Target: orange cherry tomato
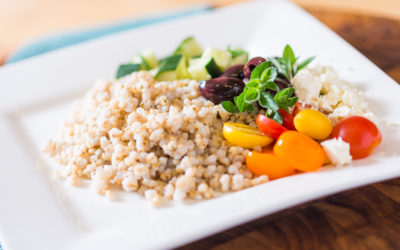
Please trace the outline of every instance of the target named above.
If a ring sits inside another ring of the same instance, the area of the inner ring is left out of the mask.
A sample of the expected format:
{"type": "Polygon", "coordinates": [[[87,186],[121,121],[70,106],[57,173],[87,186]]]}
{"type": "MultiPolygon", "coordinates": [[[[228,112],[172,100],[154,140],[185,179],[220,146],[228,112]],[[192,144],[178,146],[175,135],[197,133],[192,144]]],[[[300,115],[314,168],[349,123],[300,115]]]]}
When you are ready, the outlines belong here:
{"type": "Polygon", "coordinates": [[[287,131],[280,136],[277,141],[274,147],[274,152],[276,156],[286,159],[291,166],[298,170],[303,171],[315,171],[319,169],[324,163],[326,159],[326,155],[324,150],[317,142],[313,140],[309,137],[303,134],[296,131],[287,131]]]}
{"type": "Polygon", "coordinates": [[[354,159],[359,159],[364,158],[371,154],[374,148],[380,144],[382,140],[382,136],[375,124],[366,118],[359,116],[350,116],[337,123],[334,127],[331,136],[332,138],[336,138],[340,137],[346,142],[350,143],[350,153],[354,159]]]}
{"type": "Polygon", "coordinates": [[[264,115],[260,114],[258,114],[256,120],[257,126],[260,131],[265,135],[271,138],[276,139],[284,132],[288,130],[283,126],[277,122],[270,118],[264,115]]]}
{"type": "Polygon", "coordinates": [[[286,128],[290,130],[296,130],[294,123],[294,117],[290,113],[283,109],[279,109],[278,111],[281,115],[283,119],[283,123],[282,125],[286,128]]]}
{"type": "Polygon", "coordinates": [[[254,152],[249,152],[246,156],[246,165],[251,172],[258,175],[267,175],[271,180],[291,175],[295,173],[295,169],[283,158],[280,158],[275,155],[271,153],[261,153],[253,151],[254,152]]]}

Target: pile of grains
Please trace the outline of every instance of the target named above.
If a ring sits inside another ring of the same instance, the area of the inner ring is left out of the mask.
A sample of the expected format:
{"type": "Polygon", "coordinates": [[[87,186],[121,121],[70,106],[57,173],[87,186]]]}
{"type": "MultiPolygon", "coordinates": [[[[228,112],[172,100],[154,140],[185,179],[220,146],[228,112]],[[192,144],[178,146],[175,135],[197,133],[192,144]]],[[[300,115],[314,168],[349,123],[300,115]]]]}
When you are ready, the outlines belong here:
{"type": "Polygon", "coordinates": [[[304,69],[297,74],[292,81],[296,94],[298,97],[300,102],[308,104],[328,115],[328,117],[334,125],[335,124],[345,117],[352,115],[358,115],[363,116],[376,122],[376,117],[368,110],[368,106],[361,91],[357,90],[355,86],[339,78],[339,77],[332,67],[319,66],[304,69]]]}
{"type": "Polygon", "coordinates": [[[111,196],[110,186],[121,186],[126,191],[139,193],[156,206],[164,199],[171,200],[182,200],[189,196],[196,199],[212,198],[216,192],[224,192],[238,190],[269,181],[267,176],[254,176],[244,165],[245,156],[248,151],[240,147],[230,145],[223,139],[222,128],[225,121],[244,123],[255,126],[255,115],[243,114],[230,115],[220,105],[216,105],[200,96],[198,90],[198,82],[193,80],[181,80],[169,82],[157,82],[150,72],[140,71],[114,81],[99,81],[74,107],[68,121],[64,123],[58,136],[53,140],[47,141],[44,151],[55,159],[60,164],[65,165],[65,174],[73,185],[78,177],[84,177],[91,180],[91,185],[98,193],[111,196]]]}

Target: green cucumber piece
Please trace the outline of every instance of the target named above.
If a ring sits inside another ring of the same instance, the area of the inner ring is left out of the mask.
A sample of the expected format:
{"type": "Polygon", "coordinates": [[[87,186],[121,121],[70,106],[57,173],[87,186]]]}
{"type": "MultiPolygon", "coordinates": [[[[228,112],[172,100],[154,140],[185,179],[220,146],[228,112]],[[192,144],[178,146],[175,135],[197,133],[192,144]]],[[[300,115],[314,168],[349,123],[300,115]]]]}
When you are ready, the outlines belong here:
{"type": "Polygon", "coordinates": [[[174,55],[181,54],[185,56],[186,58],[190,58],[196,56],[198,56],[202,54],[202,49],[198,42],[193,38],[195,37],[188,37],[182,41],[176,50],[175,49],[174,55]]]}
{"type": "Polygon", "coordinates": [[[232,58],[232,54],[229,52],[225,50],[221,50],[216,48],[211,47],[207,47],[204,52],[202,56],[202,58],[213,58],[220,69],[221,71],[225,71],[231,64],[232,58]]]}
{"type": "Polygon", "coordinates": [[[136,56],[132,59],[132,63],[136,64],[140,64],[142,65],[142,69],[147,70],[154,69],[152,68],[158,67],[159,64],[157,59],[153,51],[151,50],[143,50],[136,56]]]}
{"type": "Polygon", "coordinates": [[[116,77],[117,79],[136,71],[140,71],[141,69],[141,65],[139,64],[120,64],[116,74],[116,77]]]}
{"type": "Polygon", "coordinates": [[[213,78],[220,76],[222,73],[219,68],[214,59],[215,58],[211,58],[211,59],[205,66],[206,69],[210,76],[213,78]]]}
{"type": "Polygon", "coordinates": [[[210,58],[197,58],[189,60],[189,65],[188,70],[190,77],[190,78],[198,80],[206,80],[211,79],[211,76],[207,70],[205,66],[210,62],[210,58]]]}
{"type": "Polygon", "coordinates": [[[228,45],[227,50],[231,53],[232,57],[232,60],[231,65],[242,64],[243,64],[247,63],[248,59],[248,52],[240,48],[232,49],[228,45]]]}
{"type": "Polygon", "coordinates": [[[188,78],[189,75],[187,70],[186,61],[185,57],[183,55],[179,54],[180,55],[172,55],[164,59],[156,75],[156,79],[163,81],[169,81],[188,78]]]}

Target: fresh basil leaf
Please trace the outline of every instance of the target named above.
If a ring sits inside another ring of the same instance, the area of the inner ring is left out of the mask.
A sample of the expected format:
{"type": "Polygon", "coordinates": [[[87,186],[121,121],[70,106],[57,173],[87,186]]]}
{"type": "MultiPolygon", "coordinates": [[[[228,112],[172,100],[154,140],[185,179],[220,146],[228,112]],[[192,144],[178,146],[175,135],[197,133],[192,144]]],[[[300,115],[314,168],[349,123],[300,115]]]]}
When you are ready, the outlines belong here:
{"type": "Polygon", "coordinates": [[[263,91],[267,89],[270,89],[274,91],[279,91],[279,86],[277,84],[272,81],[267,81],[269,82],[264,82],[261,84],[261,88],[263,91]]]}
{"type": "Polygon", "coordinates": [[[297,103],[298,99],[297,95],[296,97],[294,97],[288,98],[287,105],[288,107],[292,107],[293,106],[297,103]]]}
{"type": "Polygon", "coordinates": [[[246,92],[244,96],[244,99],[246,103],[250,104],[256,101],[260,98],[260,94],[259,89],[255,88],[249,88],[246,92]]]}
{"type": "Polygon", "coordinates": [[[296,60],[296,58],[292,49],[289,45],[285,45],[287,46],[285,47],[283,53],[283,57],[287,63],[294,64],[296,60]]]}
{"type": "Polygon", "coordinates": [[[139,64],[121,64],[123,65],[119,65],[119,67],[117,71],[116,76],[117,79],[129,74],[133,72],[140,71],[141,69],[141,65],[139,64]]]}
{"type": "Polygon", "coordinates": [[[269,68],[271,66],[271,62],[269,61],[265,61],[255,68],[254,69],[251,74],[250,79],[250,80],[258,78],[261,78],[261,74],[263,73],[265,69],[269,68]]]}
{"type": "Polygon", "coordinates": [[[274,99],[271,95],[271,94],[267,92],[262,92],[259,99],[259,104],[264,108],[272,110],[278,110],[279,108],[278,104],[276,103],[274,99]]]}
{"type": "Polygon", "coordinates": [[[270,67],[266,69],[262,72],[261,77],[261,81],[263,82],[272,81],[272,82],[276,79],[277,75],[277,71],[276,68],[272,67],[270,67]]]}
{"type": "Polygon", "coordinates": [[[308,58],[299,64],[296,69],[296,74],[301,70],[303,69],[310,63],[315,59],[315,56],[308,58]]]}
{"type": "Polygon", "coordinates": [[[231,113],[238,113],[240,112],[238,108],[235,104],[230,101],[225,101],[221,103],[222,107],[227,111],[231,113]]]}
{"type": "Polygon", "coordinates": [[[243,92],[238,96],[234,97],[234,101],[240,111],[240,112],[244,112],[246,109],[247,104],[244,99],[245,93],[243,92]]]}

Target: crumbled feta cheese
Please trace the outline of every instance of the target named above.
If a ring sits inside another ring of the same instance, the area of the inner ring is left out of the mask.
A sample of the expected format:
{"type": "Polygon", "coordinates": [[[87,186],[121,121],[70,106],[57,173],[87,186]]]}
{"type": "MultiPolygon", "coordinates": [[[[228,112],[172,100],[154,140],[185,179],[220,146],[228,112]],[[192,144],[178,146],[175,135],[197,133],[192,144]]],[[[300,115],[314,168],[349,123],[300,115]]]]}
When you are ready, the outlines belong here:
{"type": "Polygon", "coordinates": [[[352,162],[352,157],[350,154],[350,144],[342,140],[342,138],[332,138],[334,139],[327,140],[322,142],[321,145],[332,163],[337,166],[341,166],[352,162]]]}
{"type": "Polygon", "coordinates": [[[301,71],[293,78],[292,83],[300,102],[305,103],[327,114],[332,123],[335,124],[342,119],[350,115],[359,115],[367,117],[370,119],[373,114],[368,110],[368,106],[362,93],[356,89],[353,85],[339,78],[339,77],[333,69],[332,67],[316,66],[311,68],[307,68],[301,71]]]}

